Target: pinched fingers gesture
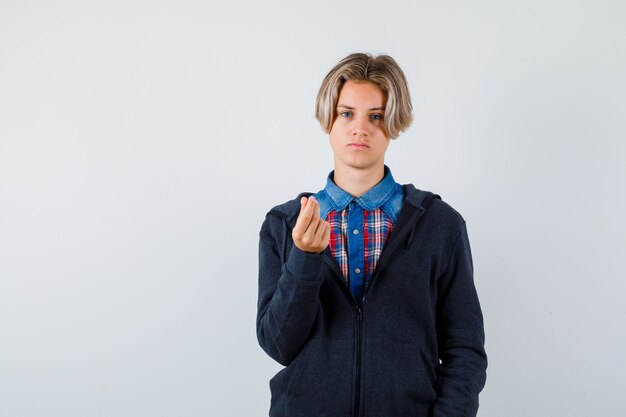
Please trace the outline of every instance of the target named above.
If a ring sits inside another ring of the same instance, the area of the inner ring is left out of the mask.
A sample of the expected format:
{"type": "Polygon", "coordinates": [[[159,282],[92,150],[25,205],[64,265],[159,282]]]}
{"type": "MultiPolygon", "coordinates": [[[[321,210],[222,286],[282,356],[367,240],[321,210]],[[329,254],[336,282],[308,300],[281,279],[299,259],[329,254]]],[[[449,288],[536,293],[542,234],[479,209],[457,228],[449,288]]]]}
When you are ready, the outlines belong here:
{"type": "Polygon", "coordinates": [[[313,196],[309,197],[302,197],[300,201],[301,205],[299,216],[292,232],[292,237],[295,245],[302,251],[312,253],[319,253],[325,250],[328,245],[330,237],[330,224],[320,217],[320,206],[313,196]]]}

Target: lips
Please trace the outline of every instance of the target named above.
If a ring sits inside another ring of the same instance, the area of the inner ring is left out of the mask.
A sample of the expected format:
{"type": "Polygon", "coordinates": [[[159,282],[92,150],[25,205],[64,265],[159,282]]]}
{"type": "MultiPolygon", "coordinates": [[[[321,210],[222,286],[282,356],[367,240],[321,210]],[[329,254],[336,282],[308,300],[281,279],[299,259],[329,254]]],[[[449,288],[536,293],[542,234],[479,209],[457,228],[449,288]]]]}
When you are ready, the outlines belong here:
{"type": "Polygon", "coordinates": [[[355,143],[350,143],[348,146],[354,149],[367,149],[370,147],[367,144],[359,142],[353,142],[355,143]]]}

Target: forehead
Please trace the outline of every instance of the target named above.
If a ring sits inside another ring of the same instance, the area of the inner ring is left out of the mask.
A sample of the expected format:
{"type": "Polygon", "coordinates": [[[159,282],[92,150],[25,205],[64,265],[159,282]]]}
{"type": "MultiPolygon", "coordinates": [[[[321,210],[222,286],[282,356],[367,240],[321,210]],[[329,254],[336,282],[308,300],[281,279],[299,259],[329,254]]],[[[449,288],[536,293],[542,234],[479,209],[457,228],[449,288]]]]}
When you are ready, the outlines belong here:
{"type": "Polygon", "coordinates": [[[366,108],[380,107],[384,106],[386,100],[385,95],[381,89],[374,83],[367,81],[362,81],[348,80],[343,85],[338,98],[337,105],[338,107],[342,105],[353,107],[368,107],[366,108]]]}

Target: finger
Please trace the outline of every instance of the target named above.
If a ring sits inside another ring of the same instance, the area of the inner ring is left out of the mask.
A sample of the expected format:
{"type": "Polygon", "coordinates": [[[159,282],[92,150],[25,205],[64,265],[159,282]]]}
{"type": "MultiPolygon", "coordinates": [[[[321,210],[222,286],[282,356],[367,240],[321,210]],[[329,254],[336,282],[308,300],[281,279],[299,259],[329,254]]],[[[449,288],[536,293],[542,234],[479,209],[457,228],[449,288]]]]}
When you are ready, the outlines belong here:
{"type": "Polygon", "coordinates": [[[308,204],[310,204],[312,213],[307,212],[305,215],[311,214],[308,224],[304,230],[298,230],[299,238],[306,242],[310,242],[310,244],[314,245],[318,244],[321,234],[318,230],[322,221],[319,216],[320,209],[319,204],[313,197],[308,204]]]}
{"type": "Polygon", "coordinates": [[[304,197],[305,201],[301,208],[300,213],[296,222],[294,229],[299,233],[305,233],[309,227],[309,225],[312,219],[312,213],[315,206],[315,200],[312,196],[308,198],[304,197]]]}
{"type": "Polygon", "coordinates": [[[319,230],[322,225],[323,221],[321,218],[320,213],[321,209],[318,201],[314,200],[313,204],[314,204],[313,210],[310,223],[309,228],[312,234],[311,236],[318,239],[321,235],[319,230]]]}
{"type": "Polygon", "coordinates": [[[321,251],[325,250],[329,243],[330,237],[330,225],[328,222],[321,220],[318,225],[314,238],[313,245],[321,251]]]}
{"type": "Polygon", "coordinates": [[[324,231],[322,237],[322,244],[326,246],[328,246],[330,241],[331,230],[331,226],[328,222],[324,221],[325,225],[324,226],[324,231]]]}
{"type": "Polygon", "coordinates": [[[318,201],[316,200],[315,199],[316,206],[314,209],[314,218],[319,219],[321,219],[321,207],[318,201]]]}
{"type": "Polygon", "coordinates": [[[316,218],[315,214],[317,209],[319,208],[319,204],[315,198],[311,196],[308,200],[307,205],[304,209],[303,213],[305,217],[304,217],[308,222],[309,223],[316,218]]]}
{"type": "Polygon", "coordinates": [[[320,219],[317,223],[315,231],[315,241],[321,243],[323,240],[323,236],[326,231],[326,226],[329,225],[326,221],[320,219]]]}
{"type": "Polygon", "coordinates": [[[314,234],[318,225],[318,221],[320,220],[320,205],[318,201],[317,200],[313,200],[311,205],[310,220],[309,224],[310,223],[309,227],[313,227],[312,233],[313,232],[314,234]]]}
{"type": "Polygon", "coordinates": [[[309,235],[312,240],[317,241],[321,236],[321,230],[323,227],[322,222],[318,219],[312,219],[312,220],[307,230],[307,234],[309,235]]]}

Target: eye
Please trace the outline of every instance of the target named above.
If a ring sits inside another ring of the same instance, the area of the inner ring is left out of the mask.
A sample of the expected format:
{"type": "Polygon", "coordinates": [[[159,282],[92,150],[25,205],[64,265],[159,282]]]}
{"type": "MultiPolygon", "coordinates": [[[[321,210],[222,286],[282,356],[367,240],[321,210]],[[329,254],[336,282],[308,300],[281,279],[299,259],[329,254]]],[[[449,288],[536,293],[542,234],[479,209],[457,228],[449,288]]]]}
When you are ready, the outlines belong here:
{"type": "Polygon", "coordinates": [[[353,114],[352,113],[348,111],[345,111],[340,113],[340,115],[343,117],[349,117],[353,114]]]}
{"type": "Polygon", "coordinates": [[[370,116],[372,120],[377,120],[375,121],[382,120],[383,116],[380,114],[373,114],[370,116]]]}

